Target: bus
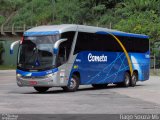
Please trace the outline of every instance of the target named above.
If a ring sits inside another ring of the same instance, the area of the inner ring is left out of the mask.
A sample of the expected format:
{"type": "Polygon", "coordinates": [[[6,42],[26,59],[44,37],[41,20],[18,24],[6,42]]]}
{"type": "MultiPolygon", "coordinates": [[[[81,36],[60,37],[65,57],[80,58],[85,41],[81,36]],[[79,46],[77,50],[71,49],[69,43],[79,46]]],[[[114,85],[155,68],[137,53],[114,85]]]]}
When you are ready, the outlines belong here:
{"type": "Polygon", "coordinates": [[[13,49],[16,44],[19,44],[19,47],[17,55],[17,64],[16,77],[18,86],[22,87],[27,86],[33,87],[36,91],[41,92],[46,92],[49,88],[54,87],[62,87],[66,91],[72,92],[77,90],[80,85],[91,85],[95,88],[105,88],[109,84],[115,84],[119,86],[129,87],[130,86],[134,87],[137,81],[144,81],[149,79],[150,57],[149,42],[149,38],[147,35],[139,34],[128,33],[120,31],[104,28],[91,26],[71,24],[63,24],[61,25],[52,25],[40,26],[32,28],[24,32],[21,40],[13,42],[10,48],[10,52],[13,53],[13,49]]]}

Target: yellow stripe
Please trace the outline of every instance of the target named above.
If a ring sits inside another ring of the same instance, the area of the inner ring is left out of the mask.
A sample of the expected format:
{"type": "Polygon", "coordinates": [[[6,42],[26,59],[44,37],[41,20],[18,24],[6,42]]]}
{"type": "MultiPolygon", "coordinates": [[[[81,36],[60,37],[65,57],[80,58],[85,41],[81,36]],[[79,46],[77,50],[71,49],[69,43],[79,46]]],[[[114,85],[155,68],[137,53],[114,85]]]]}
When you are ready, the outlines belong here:
{"type": "Polygon", "coordinates": [[[120,40],[114,35],[110,33],[109,33],[111,36],[115,38],[115,39],[119,44],[123,50],[127,59],[130,71],[132,77],[133,71],[131,60],[126,49],[120,40]]]}

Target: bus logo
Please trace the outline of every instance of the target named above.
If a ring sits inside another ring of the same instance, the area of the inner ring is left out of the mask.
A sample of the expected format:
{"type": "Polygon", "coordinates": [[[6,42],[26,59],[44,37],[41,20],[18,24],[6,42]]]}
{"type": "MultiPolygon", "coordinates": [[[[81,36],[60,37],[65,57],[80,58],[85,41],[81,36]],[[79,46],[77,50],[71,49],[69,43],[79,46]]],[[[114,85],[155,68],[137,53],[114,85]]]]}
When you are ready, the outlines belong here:
{"type": "Polygon", "coordinates": [[[95,56],[90,53],[88,55],[88,61],[91,62],[107,62],[107,55],[106,57],[103,53],[101,56],[95,56]]]}

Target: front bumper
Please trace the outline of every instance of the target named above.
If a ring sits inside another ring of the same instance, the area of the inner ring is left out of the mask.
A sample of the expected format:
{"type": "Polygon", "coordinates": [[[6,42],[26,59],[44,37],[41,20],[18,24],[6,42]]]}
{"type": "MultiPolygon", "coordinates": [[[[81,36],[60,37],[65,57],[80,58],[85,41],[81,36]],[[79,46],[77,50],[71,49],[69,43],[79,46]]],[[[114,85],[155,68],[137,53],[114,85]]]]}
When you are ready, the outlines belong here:
{"type": "Polygon", "coordinates": [[[61,74],[65,72],[61,70],[58,70],[58,68],[55,68],[53,69],[44,71],[36,72],[30,72],[24,71],[17,69],[17,85],[22,87],[25,86],[36,86],[51,87],[58,86],[56,87],[67,86],[68,82],[67,78],[66,78],[65,74],[61,74]]]}
{"type": "Polygon", "coordinates": [[[57,86],[59,85],[55,83],[57,83],[56,80],[56,79],[44,77],[45,78],[38,78],[32,77],[28,78],[24,77],[17,77],[17,85],[21,87],[24,86],[44,86],[48,87],[57,86]]]}
{"type": "Polygon", "coordinates": [[[37,77],[33,76],[22,76],[18,74],[17,75],[17,85],[21,87],[26,86],[31,86],[31,87],[35,86],[50,87],[55,87],[53,86],[58,87],[67,86],[67,82],[64,77],[63,79],[59,77],[59,72],[56,72],[49,75],[41,76],[35,76],[37,77]]]}

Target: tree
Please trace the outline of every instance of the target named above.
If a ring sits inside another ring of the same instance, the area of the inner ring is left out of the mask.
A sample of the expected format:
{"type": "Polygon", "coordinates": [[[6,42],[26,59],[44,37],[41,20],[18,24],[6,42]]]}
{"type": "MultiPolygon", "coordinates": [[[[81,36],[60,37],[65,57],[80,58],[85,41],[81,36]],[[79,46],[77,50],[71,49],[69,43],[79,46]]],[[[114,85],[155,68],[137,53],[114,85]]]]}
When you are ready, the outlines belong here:
{"type": "Polygon", "coordinates": [[[160,38],[160,32],[159,30],[160,24],[159,22],[160,20],[157,14],[153,11],[146,11],[141,13],[137,12],[126,19],[120,19],[120,21],[114,26],[116,29],[128,32],[138,33],[141,34],[146,34],[150,36],[151,40],[155,40],[160,38]]]}

